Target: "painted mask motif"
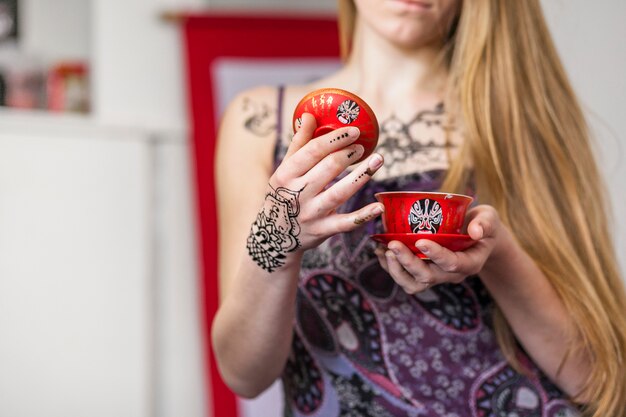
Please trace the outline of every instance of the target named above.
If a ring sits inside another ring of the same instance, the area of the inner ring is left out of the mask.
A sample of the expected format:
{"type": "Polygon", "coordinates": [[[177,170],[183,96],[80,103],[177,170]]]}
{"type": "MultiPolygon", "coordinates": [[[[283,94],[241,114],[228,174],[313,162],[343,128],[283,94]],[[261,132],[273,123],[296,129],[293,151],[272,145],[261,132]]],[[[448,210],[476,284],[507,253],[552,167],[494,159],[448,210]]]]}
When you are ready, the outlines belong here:
{"type": "Polygon", "coordinates": [[[355,101],[351,100],[345,100],[338,106],[336,116],[339,121],[344,124],[349,124],[353,122],[358,118],[360,111],[360,107],[355,101]]]}
{"type": "Polygon", "coordinates": [[[436,234],[443,221],[443,214],[440,204],[436,201],[428,199],[423,199],[414,202],[411,207],[408,220],[413,233],[427,233],[436,234]]]}

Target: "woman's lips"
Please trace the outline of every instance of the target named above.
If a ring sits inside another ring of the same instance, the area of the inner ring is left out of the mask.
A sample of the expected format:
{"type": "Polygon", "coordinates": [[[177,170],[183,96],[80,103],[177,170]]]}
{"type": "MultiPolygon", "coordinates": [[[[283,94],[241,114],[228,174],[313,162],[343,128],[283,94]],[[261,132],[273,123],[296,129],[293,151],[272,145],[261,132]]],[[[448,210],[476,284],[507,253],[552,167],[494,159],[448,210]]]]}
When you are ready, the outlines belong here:
{"type": "Polygon", "coordinates": [[[408,8],[419,10],[426,10],[431,8],[433,4],[425,1],[413,0],[392,0],[394,3],[398,3],[403,5],[408,8]]]}

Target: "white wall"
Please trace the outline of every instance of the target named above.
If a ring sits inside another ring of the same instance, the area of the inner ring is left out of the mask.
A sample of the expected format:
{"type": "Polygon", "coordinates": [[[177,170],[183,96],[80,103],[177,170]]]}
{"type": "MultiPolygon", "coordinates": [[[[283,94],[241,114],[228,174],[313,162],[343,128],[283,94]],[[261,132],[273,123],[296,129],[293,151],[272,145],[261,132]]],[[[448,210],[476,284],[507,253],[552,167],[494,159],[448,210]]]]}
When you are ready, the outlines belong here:
{"type": "Polygon", "coordinates": [[[616,220],[614,232],[617,246],[618,257],[625,278],[626,272],[626,48],[623,41],[626,37],[626,26],[623,21],[626,14],[626,3],[622,0],[606,0],[599,2],[592,2],[581,0],[542,0],[547,19],[567,70],[583,104],[588,113],[590,123],[597,137],[600,164],[605,176],[616,220]]]}
{"type": "Polygon", "coordinates": [[[0,114],[0,287],[0,416],[38,417],[42,415],[71,417],[94,416],[147,417],[206,416],[206,398],[199,303],[198,276],[191,174],[187,145],[181,138],[155,134],[139,129],[103,127],[84,117],[16,113],[4,110],[0,114]]]}
{"type": "Polygon", "coordinates": [[[204,0],[91,0],[93,29],[92,57],[94,98],[94,118],[97,124],[109,126],[137,126],[153,139],[153,168],[155,185],[152,204],[156,237],[152,244],[153,253],[152,264],[155,287],[151,289],[155,301],[152,324],[155,361],[152,380],[153,388],[151,417],[205,416],[208,392],[205,388],[201,319],[198,286],[199,282],[196,247],[193,179],[188,143],[184,66],[179,27],[174,24],[161,21],[160,15],[163,11],[196,8],[205,4],[204,0]]]}
{"type": "Polygon", "coordinates": [[[23,51],[41,60],[45,63],[65,59],[77,59],[81,60],[88,59],[91,52],[90,8],[91,0],[19,0],[20,42],[23,51]]]}
{"type": "Polygon", "coordinates": [[[201,417],[206,415],[206,398],[209,393],[205,388],[203,337],[204,330],[201,326],[199,280],[197,261],[195,211],[192,195],[195,191],[189,162],[190,156],[186,142],[165,137],[155,142],[153,165],[155,188],[154,199],[156,234],[153,246],[155,279],[155,357],[157,365],[155,379],[155,417],[201,417]]]}
{"type": "Polygon", "coordinates": [[[309,10],[314,12],[333,11],[335,0],[183,0],[92,0],[92,18],[95,29],[93,44],[93,65],[95,73],[95,93],[94,108],[99,121],[106,124],[141,126],[159,130],[180,132],[185,130],[187,121],[185,96],[183,89],[184,66],[178,27],[174,24],[161,21],[158,17],[164,10],[191,10],[203,7],[223,10],[262,9],[279,10],[283,12],[309,10]]]}
{"type": "Polygon", "coordinates": [[[25,417],[56,416],[132,417],[147,416],[151,406],[151,366],[153,362],[149,341],[150,321],[149,300],[151,276],[147,267],[150,254],[149,195],[146,190],[151,189],[149,154],[135,131],[112,131],[106,135],[78,120],[45,120],[26,118],[17,121],[3,113],[0,123],[0,273],[0,415],[25,417]]]}
{"type": "Polygon", "coordinates": [[[164,22],[159,17],[164,10],[192,7],[202,4],[202,0],[92,0],[92,19],[94,27],[93,45],[94,91],[94,108],[97,119],[103,124],[141,126],[151,130],[181,132],[186,131],[186,105],[183,87],[184,68],[178,26],[164,22]]]}

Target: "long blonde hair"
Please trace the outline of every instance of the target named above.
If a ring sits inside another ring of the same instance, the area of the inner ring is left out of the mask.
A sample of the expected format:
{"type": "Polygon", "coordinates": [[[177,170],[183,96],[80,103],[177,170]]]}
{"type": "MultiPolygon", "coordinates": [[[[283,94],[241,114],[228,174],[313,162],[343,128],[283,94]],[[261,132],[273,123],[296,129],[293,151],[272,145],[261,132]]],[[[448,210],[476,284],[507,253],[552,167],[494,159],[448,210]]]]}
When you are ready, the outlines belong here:
{"type": "MultiPolygon", "coordinates": [[[[575,325],[575,334],[569,335],[572,347],[564,359],[580,351],[590,354],[592,365],[581,397],[588,399],[585,414],[596,417],[620,417],[626,414],[626,374],[624,370],[626,349],[626,295],[615,257],[607,214],[608,199],[592,151],[589,129],[551,38],[538,0],[471,0],[462,2],[459,18],[446,50],[450,76],[449,98],[446,107],[461,120],[464,141],[458,157],[453,161],[442,189],[456,192],[464,189],[471,171],[479,201],[493,205],[526,252],[531,256],[555,289],[575,325]]],[[[494,318],[495,333],[505,356],[516,368],[522,369],[516,358],[517,343],[509,326],[498,309],[494,318]]],[[[342,55],[348,57],[355,12],[351,0],[339,0],[342,55]]]]}

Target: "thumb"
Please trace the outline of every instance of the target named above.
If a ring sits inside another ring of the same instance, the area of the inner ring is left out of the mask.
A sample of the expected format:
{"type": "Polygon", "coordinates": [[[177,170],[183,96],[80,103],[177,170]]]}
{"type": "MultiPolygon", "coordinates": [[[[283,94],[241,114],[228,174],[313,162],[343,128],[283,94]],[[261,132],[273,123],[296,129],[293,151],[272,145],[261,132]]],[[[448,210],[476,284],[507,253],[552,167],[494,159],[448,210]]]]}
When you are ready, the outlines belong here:
{"type": "Polygon", "coordinates": [[[315,117],[309,113],[303,113],[296,124],[296,131],[286,154],[285,159],[293,154],[298,150],[304,146],[312,137],[315,130],[317,126],[315,117]]]}
{"type": "Polygon", "coordinates": [[[482,206],[482,210],[480,206],[475,208],[467,228],[467,232],[473,240],[480,240],[486,238],[494,237],[496,230],[497,215],[494,209],[488,206],[482,206]]]}

